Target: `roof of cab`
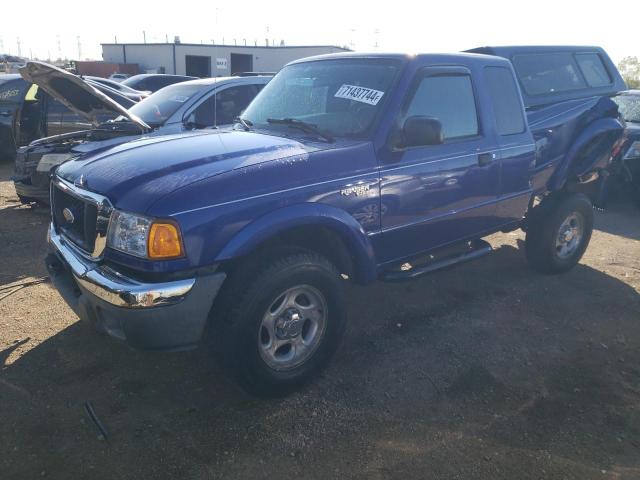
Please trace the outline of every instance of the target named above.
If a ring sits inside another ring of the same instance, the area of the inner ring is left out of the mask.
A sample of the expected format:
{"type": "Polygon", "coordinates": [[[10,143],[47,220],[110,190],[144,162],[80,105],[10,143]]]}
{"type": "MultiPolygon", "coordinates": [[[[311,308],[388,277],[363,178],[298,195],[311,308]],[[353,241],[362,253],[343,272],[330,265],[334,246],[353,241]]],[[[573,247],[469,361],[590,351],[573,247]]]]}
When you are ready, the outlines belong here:
{"type": "Polygon", "coordinates": [[[440,61],[450,61],[455,62],[464,59],[468,62],[474,62],[484,64],[509,62],[497,56],[477,53],[461,52],[463,53],[420,53],[416,54],[400,53],[369,53],[345,52],[343,53],[334,53],[308,57],[290,62],[290,65],[314,61],[344,59],[394,59],[403,61],[420,60],[430,59],[440,61]]]}

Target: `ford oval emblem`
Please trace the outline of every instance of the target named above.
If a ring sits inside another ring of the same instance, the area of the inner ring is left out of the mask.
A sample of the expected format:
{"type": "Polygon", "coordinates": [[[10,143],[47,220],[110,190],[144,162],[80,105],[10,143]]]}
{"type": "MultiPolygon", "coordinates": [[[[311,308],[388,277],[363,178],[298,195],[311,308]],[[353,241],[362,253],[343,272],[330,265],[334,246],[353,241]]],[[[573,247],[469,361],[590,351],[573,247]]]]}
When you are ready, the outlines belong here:
{"type": "Polygon", "coordinates": [[[68,224],[73,224],[75,220],[75,217],[72,211],[68,208],[64,208],[62,212],[63,216],[68,224]]]}

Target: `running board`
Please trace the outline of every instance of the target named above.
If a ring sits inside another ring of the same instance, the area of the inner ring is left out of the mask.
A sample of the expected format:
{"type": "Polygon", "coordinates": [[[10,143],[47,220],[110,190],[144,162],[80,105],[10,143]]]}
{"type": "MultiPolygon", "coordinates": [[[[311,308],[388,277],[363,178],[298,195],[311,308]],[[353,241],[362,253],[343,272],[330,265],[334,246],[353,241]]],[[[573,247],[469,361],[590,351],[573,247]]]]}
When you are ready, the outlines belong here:
{"type": "Polygon", "coordinates": [[[460,253],[447,256],[441,259],[435,259],[431,256],[432,260],[422,264],[413,265],[410,262],[404,263],[397,269],[390,270],[386,271],[381,274],[381,281],[398,282],[413,279],[426,274],[479,258],[491,253],[492,249],[491,245],[487,242],[483,240],[475,240],[466,244],[466,250],[460,253]]]}

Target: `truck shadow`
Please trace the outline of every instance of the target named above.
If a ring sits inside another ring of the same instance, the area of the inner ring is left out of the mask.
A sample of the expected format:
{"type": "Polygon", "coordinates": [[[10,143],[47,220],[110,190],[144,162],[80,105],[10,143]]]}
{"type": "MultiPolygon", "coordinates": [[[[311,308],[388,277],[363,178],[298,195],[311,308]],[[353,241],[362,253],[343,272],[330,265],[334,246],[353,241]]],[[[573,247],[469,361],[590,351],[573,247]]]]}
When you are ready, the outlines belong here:
{"type": "Polygon", "coordinates": [[[46,233],[49,222],[49,209],[41,206],[34,207],[21,205],[16,198],[16,202],[6,202],[0,209],[0,259],[0,286],[25,278],[46,276],[43,258],[46,250],[46,233]]]}
{"type": "Polygon", "coordinates": [[[49,209],[45,206],[27,206],[21,204],[16,194],[10,179],[14,168],[12,162],[0,162],[0,285],[5,285],[28,277],[40,277],[46,275],[43,259],[46,248],[46,232],[49,221],[49,209]]]}
{"type": "MultiPolygon", "coordinates": [[[[539,276],[527,269],[522,252],[506,244],[488,258],[406,284],[379,283],[369,288],[349,288],[350,327],[341,349],[323,375],[300,392],[283,399],[259,400],[247,396],[228,380],[206,350],[178,354],[157,354],[133,351],[77,322],[22,354],[13,345],[0,354],[0,399],[0,443],[20,448],[6,463],[9,478],[36,476],[42,471],[71,472],[93,464],[92,478],[135,477],[156,472],[155,477],[195,477],[215,467],[215,473],[232,478],[250,477],[252,472],[270,476],[304,455],[307,472],[323,470],[327,464],[346,465],[357,455],[351,445],[364,445],[369,453],[408,478],[446,471],[440,457],[484,468],[486,451],[526,457],[542,448],[560,454],[586,469],[608,469],[636,443],[640,445],[640,427],[631,407],[640,386],[638,350],[640,297],[632,287],[584,264],[558,277],[539,276]],[[105,443],[83,409],[84,401],[90,401],[109,434],[105,443]],[[601,448],[624,427],[624,449],[601,448]],[[48,451],[74,451],[74,456],[60,457],[34,455],[48,451]],[[456,432],[454,442],[437,441],[444,432],[456,432]],[[615,369],[623,357],[625,369],[615,369]]],[[[555,469],[542,458],[529,462],[530,467],[555,469]]]]}
{"type": "Polygon", "coordinates": [[[595,229],[611,234],[635,240],[640,240],[640,208],[634,204],[627,202],[612,202],[604,212],[597,212],[595,218],[595,229]]]}

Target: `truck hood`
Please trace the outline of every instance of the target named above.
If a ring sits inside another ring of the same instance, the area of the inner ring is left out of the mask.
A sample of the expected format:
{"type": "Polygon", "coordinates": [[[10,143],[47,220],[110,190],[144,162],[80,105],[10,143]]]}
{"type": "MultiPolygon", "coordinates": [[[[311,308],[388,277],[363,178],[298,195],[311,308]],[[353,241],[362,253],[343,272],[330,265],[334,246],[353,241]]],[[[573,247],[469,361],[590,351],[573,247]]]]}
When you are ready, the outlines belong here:
{"type": "Polygon", "coordinates": [[[145,130],[152,130],[146,123],[100,91],[76,75],[43,62],[31,61],[20,69],[20,75],[28,82],[34,83],[74,112],[81,116],[95,126],[99,125],[99,116],[105,114],[113,114],[122,115],[145,130]]]}
{"type": "Polygon", "coordinates": [[[57,175],[81,187],[107,196],[116,207],[144,213],[153,202],[166,195],[189,184],[236,169],[240,169],[265,162],[289,158],[306,159],[310,153],[325,148],[337,148],[337,144],[304,143],[290,138],[284,138],[263,133],[227,130],[223,131],[208,130],[156,137],[144,137],[108,149],[95,154],[84,155],[65,163],[58,168],[57,175]]]}

